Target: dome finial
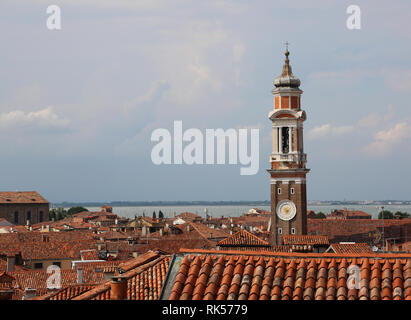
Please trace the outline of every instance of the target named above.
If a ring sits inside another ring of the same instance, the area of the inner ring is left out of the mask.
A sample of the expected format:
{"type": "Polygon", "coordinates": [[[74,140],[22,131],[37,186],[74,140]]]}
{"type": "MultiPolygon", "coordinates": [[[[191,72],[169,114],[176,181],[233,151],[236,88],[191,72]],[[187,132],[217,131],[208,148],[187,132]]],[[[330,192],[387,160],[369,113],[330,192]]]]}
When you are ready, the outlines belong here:
{"type": "Polygon", "coordinates": [[[287,40],[285,43],[286,49],[285,53],[284,53],[286,57],[285,60],[285,65],[284,63],[283,69],[282,76],[293,76],[292,73],[292,69],[289,63],[289,59],[288,57],[290,53],[288,49],[289,43],[287,40]]]}
{"type": "Polygon", "coordinates": [[[284,43],[286,47],[285,56],[285,62],[283,66],[282,73],[280,76],[275,79],[274,84],[277,87],[294,87],[298,88],[300,84],[300,80],[294,77],[290,63],[289,58],[290,51],[288,50],[289,42],[287,41],[284,43]]]}

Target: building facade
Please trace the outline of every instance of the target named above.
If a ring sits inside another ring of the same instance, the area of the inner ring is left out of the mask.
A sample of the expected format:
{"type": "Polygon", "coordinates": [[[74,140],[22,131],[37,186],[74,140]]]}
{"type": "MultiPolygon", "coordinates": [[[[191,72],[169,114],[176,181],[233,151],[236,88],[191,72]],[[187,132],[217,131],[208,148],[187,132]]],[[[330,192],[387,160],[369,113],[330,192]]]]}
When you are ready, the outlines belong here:
{"type": "Polygon", "coordinates": [[[34,224],[46,221],[49,221],[49,202],[38,193],[34,191],[26,191],[22,192],[0,192],[0,218],[3,218],[15,225],[19,225],[34,224]]]}
{"type": "Polygon", "coordinates": [[[268,171],[270,175],[271,195],[271,206],[270,237],[272,245],[282,245],[282,235],[302,235],[307,234],[307,210],[306,187],[306,174],[310,171],[306,167],[306,157],[303,144],[303,123],[306,119],[306,113],[301,108],[301,95],[303,91],[299,88],[300,80],[294,77],[289,61],[289,53],[288,48],[285,53],[285,62],[281,75],[274,80],[275,87],[272,91],[274,98],[274,110],[269,113],[269,118],[272,122],[273,145],[270,160],[271,167],[268,171]]]}

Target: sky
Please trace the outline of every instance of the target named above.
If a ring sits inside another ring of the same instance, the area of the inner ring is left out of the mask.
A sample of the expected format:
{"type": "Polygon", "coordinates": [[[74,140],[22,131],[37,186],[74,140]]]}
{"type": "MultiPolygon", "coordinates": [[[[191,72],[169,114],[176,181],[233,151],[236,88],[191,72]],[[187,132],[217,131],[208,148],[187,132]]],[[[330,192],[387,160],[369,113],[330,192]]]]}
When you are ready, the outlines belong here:
{"type": "Polygon", "coordinates": [[[304,147],[307,154],[307,196],[309,200],[359,200],[410,199],[411,164],[411,22],[409,18],[411,2],[407,0],[385,1],[375,0],[261,1],[111,0],[54,1],[2,0],[0,4],[0,147],[0,191],[36,190],[51,202],[71,201],[244,200],[269,200],[269,157],[271,150],[271,122],[267,115],[273,108],[273,80],[280,74],[284,60],[284,43],[288,40],[293,74],[301,80],[302,107],[308,115],[304,125],[304,147]],[[152,132],[158,128],[172,129],[175,120],[182,120],[183,129],[259,128],[259,172],[254,175],[240,175],[241,164],[209,165],[155,165],[151,159],[151,152],[155,144],[151,139],[152,132]],[[47,29],[47,6],[57,4],[61,10],[61,30],[47,29]],[[361,10],[361,29],[347,29],[347,7],[355,3],[361,10]]]}

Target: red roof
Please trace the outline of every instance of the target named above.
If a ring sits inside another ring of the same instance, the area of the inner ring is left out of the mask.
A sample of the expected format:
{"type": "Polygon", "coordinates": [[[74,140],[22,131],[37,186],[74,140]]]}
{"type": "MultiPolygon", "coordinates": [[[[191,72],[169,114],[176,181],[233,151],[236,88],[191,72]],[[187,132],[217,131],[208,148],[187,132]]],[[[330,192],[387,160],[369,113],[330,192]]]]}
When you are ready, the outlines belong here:
{"type": "Polygon", "coordinates": [[[329,241],[327,236],[317,235],[283,235],[282,240],[284,245],[329,245],[329,241]]]}
{"type": "MultiPolygon", "coordinates": [[[[382,230],[383,220],[377,219],[340,219],[308,219],[308,234],[317,234],[329,236],[330,241],[335,242],[351,241],[356,242],[369,242],[373,240],[371,234],[382,230]]],[[[397,241],[406,241],[407,235],[411,234],[411,218],[405,218],[400,220],[394,219],[384,219],[384,231],[386,239],[391,238],[397,241]]]]}
{"type": "Polygon", "coordinates": [[[245,247],[252,246],[250,247],[261,246],[269,246],[269,243],[253,234],[243,229],[239,231],[230,236],[225,239],[220,241],[217,245],[226,247],[227,246],[238,246],[245,247]]]}
{"type": "Polygon", "coordinates": [[[368,255],[349,254],[345,256],[334,254],[269,253],[202,251],[187,250],[177,270],[177,275],[171,284],[172,288],[169,299],[173,300],[296,300],[411,300],[411,255],[368,255]],[[350,288],[349,269],[359,267],[361,281],[354,282],[354,287],[350,288]]]}
{"type": "MultiPolygon", "coordinates": [[[[158,253],[149,251],[147,253],[136,258],[123,265],[122,269],[126,268],[129,270],[121,274],[123,277],[127,278],[127,300],[158,300],[168,269],[171,260],[171,256],[163,256],[158,253]]],[[[108,281],[74,298],[73,300],[110,300],[110,281],[108,281]]]]}
{"type": "Polygon", "coordinates": [[[202,217],[197,214],[189,212],[183,212],[179,214],[175,217],[179,217],[183,219],[197,219],[202,217]]]}
{"type": "Polygon", "coordinates": [[[373,251],[370,246],[366,243],[332,243],[331,246],[334,252],[337,253],[373,253],[373,251]]]}
{"type": "Polygon", "coordinates": [[[49,204],[49,202],[38,193],[35,191],[19,191],[15,192],[0,192],[0,203],[5,204],[17,203],[18,204],[36,203],[37,204],[41,203],[42,204],[49,204]]]}

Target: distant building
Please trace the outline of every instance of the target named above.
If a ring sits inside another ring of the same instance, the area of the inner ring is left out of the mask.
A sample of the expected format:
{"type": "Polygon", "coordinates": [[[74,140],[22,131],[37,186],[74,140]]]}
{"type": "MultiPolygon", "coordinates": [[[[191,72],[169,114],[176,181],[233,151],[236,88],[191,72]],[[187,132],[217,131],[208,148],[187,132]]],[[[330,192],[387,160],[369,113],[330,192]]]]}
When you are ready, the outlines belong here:
{"type": "Polygon", "coordinates": [[[3,218],[15,225],[35,224],[49,220],[49,202],[38,193],[35,191],[23,191],[19,192],[0,192],[0,218],[3,218]]]}
{"type": "Polygon", "coordinates": [[[371,215],[365,212],[361,211],[355,211],[347,210],[347,208],[342,209],[344,210],[335,210],[325,217],[328,219],[371,219],[372,217],[371,215]]]}

